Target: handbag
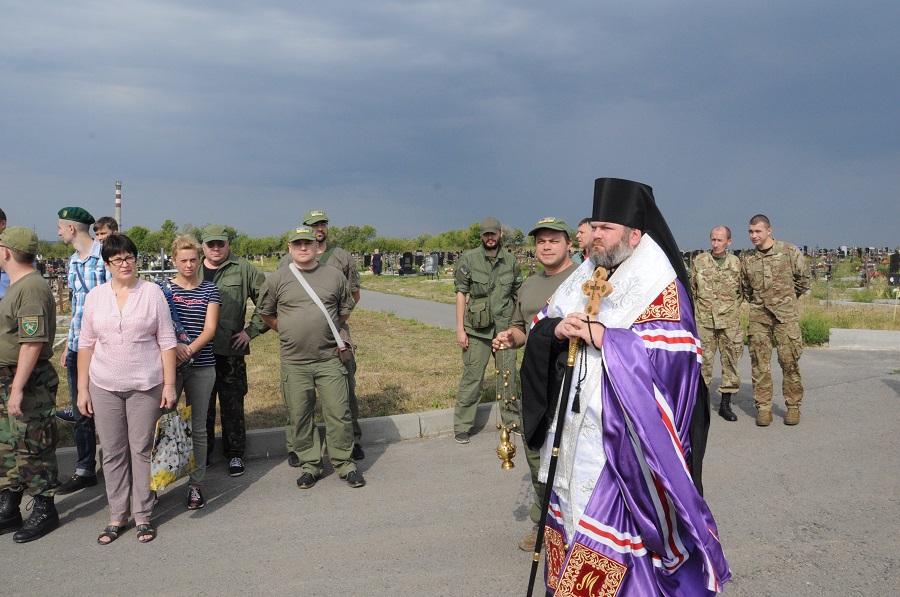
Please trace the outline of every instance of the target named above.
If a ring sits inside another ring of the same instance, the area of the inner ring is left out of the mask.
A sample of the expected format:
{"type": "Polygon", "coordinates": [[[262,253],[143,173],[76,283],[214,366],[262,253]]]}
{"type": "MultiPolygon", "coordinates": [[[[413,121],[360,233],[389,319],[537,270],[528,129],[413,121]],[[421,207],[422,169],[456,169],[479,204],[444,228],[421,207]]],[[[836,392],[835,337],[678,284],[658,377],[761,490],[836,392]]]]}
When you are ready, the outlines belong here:
{"type": "Polygon", "coordinates": [[[291,263],[289,267],[292,272],[304,288],[310,297],[323,313],[338,346],[338,355],[342,363],[347,363],[352,359],[353,355],[352,345],[349,341],[349,333],[344,330],[339,332],[325,306],[306,281],[295,264],[291,263]],[[346,341],[342,336],[342,332],[347,336],[346,341]]]}
{"type": "MultiPolygon", "coordinates": [[[[174,304],[173,292],[169,281],[159,284],[165,295],[169,305],[175,334],[177,342],[188,345],[192,342],[191,338],[186,332],[181,322],[174,304]]],[[[192,354],[187,360],[176,366],[176,374],[182,374],[194,363],[194,355],[192,354]]]]}
{"type": "Polygon", "coordinates": [[[191,416],[192,406],[186,406],[163,414],[157,422],[150,462],[150,490],[158,491],[186,476],[194,469],[194,459],[191,416]]]}

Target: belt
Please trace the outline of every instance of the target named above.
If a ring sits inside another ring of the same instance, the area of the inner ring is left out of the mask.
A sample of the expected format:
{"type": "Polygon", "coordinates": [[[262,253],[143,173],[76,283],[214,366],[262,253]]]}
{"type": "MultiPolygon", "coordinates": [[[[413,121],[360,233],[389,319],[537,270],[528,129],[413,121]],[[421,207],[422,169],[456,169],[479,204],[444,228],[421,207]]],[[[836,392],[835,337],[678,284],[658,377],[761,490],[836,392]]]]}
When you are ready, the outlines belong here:
{"type": "Polygon", "coordinates": [[[0,378],[10,378],[15,376],[16,366],[8,366],[0,368],[0,378]]]}

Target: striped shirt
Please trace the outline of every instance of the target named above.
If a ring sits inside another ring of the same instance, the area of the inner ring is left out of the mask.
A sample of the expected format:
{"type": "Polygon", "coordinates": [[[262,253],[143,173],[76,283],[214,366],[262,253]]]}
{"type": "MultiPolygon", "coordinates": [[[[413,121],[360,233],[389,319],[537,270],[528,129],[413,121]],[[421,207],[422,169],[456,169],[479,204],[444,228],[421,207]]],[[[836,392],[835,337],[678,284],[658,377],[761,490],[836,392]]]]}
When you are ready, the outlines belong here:
{"type": "MultiPolygon", "coordinates": [[[[218,288],[213,282],[203,280],[196,288],[187,290],[172,282],[173,301],[179,318],[186,332],[192,339],[196,339],[203,331],[205,322],[208,303],[222,304],[218,288]]],[[[212,342],[210,341],[194,355],[193,367],[215,366],[215,357],[212,350],[212,342]]]]}
{"type": "Polygon", "coordinates": [[[109,274],[101,257],[101,243],[94,239],[89,255],[82,260],[77,250],[69,259],[67,275],[68,283],[72,293],[71,309],[72,315],[67,342],[68,351],[77,351],[85,301],[88,292],[111,279],[109,274]]]}

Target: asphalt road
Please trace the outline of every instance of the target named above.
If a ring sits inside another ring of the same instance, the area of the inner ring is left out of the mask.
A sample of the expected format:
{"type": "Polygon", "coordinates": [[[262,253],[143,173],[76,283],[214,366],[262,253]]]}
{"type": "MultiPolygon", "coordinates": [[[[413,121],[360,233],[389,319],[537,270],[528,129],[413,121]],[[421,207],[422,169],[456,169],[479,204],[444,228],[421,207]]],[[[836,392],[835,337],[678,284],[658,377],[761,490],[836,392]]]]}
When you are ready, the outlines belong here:
{"type": "MultiPolygon", "coordinates": [[[[366,444],[367,458],[360,463],[369,485],[351,490],[331,471],[310,491],[296,488],[297,469],[289,468],[282,457],[248,461],[246,475],[231,479],[221,463],[209,470],[204,490],[208,503],[203,510],[187,512],[184,482],[162,493],[154,517],[160,537],[147,545],[137,543],[133,527],[112,545],[100,546],[94,541],[109,519],[103,485],[57,499],[63,526],[40,541],[17,546],[8,534],[0,537],[0,595],[232,595],[377,596],[524,595],[531,559],[515,545],[530,529],[527,513],[530,495],[527,468],[520,455],[515,470],[502,472],[495,452],[499,435],[490,425],[465,445],[457,445],[449,434],[435,439],[366,444]]],[[[895,545],[900,533],[900,417],[900,359],[897,352],[806,350],[800,363],[807,389],[800,426],[783,426],[783,400],[776,395],[775,421],[768,429],[754,426],[748,355],[741,359],[743,386],[735,401],[739,421],[731,424],[714,415],[705,465],[705,489],[734,576],[724,593],[740,597],[779,596],[798,597],[900,595],[900,559],[895,545]]]]}

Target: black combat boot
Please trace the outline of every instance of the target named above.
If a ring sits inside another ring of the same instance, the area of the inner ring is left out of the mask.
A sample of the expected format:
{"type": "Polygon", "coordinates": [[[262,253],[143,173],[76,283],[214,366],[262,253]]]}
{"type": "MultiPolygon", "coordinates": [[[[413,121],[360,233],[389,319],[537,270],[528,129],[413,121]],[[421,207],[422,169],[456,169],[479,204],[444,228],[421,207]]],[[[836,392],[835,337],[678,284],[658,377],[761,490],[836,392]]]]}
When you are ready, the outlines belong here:
{"type": "Polygon", "coordinates": [[[731,409],[731,398],[732,394],[728,393],[722,393],[721,398],[720,407],[718,413],[721,417],[728,421],[733,422],[738,419],[731,409]]]}
{"type": "Polygon", "coordinates": [[[32,502],[33,508],[31,515],[25,520],[21,529],[13,535],[13,540],[18,543],[26,543],[40,538],[59,527],[59,516],[54,504],[54,498],[40,495],[34,497],[32,502]]]}
{"type": "Polygon", "coordinates": [[[0,535],[19,530],[23,523],[20,508],[23,492],[17,492],[7,489],[0,492],[0,535]]]}

